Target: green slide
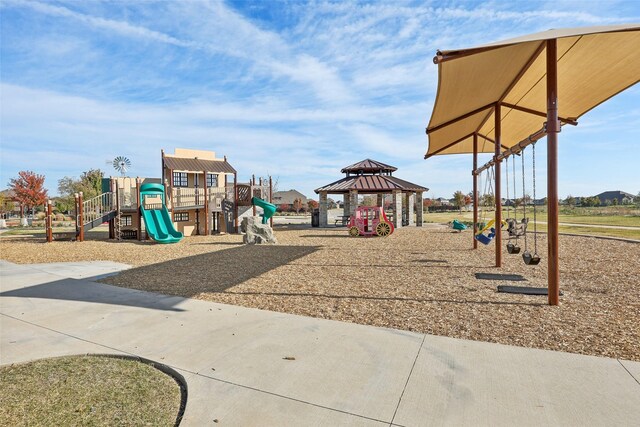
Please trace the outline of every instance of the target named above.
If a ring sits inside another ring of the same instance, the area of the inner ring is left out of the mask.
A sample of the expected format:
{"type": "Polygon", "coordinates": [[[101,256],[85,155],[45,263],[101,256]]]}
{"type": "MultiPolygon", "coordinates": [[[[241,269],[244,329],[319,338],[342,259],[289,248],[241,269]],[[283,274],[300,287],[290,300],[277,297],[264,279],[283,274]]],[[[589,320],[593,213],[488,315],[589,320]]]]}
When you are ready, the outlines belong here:
{"type": "Polygon", "coordinates": [[[150,183],[148,184],[142,184],[140,188],[141,208],[142,216],[145,222],[146,230],[149,236],[158,243],[174,243],[178,242],[183,238],[183,234],[175,230],[170,216],[164,201],[164,185],[150,183]],[[160,196],[161,204],[157,206],[157,209],[144,209],[144,203],[146,196],[153,197],[160,196]]]}
{"type": "Polygon", "coordinates": [[[276,206],[260,198],[253,197],[251,201],[253,205],[257,206],[263,209],[264,212],[262,216],[262,224],[266,224],[271,217],[272,217],[276,210],[276,206]]]}

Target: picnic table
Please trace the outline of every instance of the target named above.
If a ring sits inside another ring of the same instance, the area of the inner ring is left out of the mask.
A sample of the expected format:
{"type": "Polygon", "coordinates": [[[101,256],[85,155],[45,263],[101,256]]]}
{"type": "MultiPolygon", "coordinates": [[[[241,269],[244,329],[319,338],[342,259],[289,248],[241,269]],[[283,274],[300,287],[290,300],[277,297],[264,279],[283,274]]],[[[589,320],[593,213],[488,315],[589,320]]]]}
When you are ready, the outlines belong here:
{"type": "Polygon", "coordinates": [[[342,216],[337,216],[335,220],[335,225],[336,227],[340,226],[344,226],[348,225],[350,218],[350,216],[348,215],[344,215],[342,216]]]}

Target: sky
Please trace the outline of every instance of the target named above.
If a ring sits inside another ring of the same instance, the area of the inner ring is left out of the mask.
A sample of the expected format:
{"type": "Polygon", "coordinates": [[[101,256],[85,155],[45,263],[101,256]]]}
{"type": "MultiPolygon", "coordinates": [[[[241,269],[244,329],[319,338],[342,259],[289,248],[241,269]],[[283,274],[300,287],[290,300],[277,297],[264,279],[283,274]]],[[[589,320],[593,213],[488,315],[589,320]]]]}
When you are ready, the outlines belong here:
{"type": "MultiPolygon", "coordinates": [[[[0,11],[0,188],[24,169],[45,175],[50,195],[56,195],[58,179],[99,168],[107,175],[119,175],[109,163],[117,156],[127,156],[132,164],[129,176],[160,177],[161,170],[160,149],[171,152],[177,147],[216,151],[218,157],[226,155],[244,183],[252,176],[273,176],[279,190],[297,189],[309,197],[318,197],[312,190],[341,178],[340,169],[368,157],[398,167],[397,177],[430,188],[425,197],[451,197],[455,191],[471,192],[471,155],[424,157],[428,144],[425,132],[437,92],[437,66],[431,62],[436,50],[469,47],[554,28],[589,26],[640,22],[640,1],[382,1],[376,2],[268,0],[260,1],[1,1],[0,11]]],[[[559,137],[559,196],[587,196],[610,190],[640,193],[640,85],[636,85],[584,115],[577,127],[565,127],[559,137]]],[[[546,196],[544,144],[538,144],[537,197],[546,196]]],[[[533,183],[528,169],[527,188],[533,183]]]]}

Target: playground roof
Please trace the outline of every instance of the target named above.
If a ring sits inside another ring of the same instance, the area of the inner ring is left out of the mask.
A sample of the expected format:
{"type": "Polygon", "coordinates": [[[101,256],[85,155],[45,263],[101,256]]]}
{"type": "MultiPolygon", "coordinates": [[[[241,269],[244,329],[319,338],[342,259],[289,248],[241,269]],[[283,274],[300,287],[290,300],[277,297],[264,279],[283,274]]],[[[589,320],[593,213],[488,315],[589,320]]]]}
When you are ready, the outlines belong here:
{"type": "Polygon", "coordinates": [[[346,167],[341,170],[342,173],[346,173],[373,172],[393,172],[397,170],[397,168],[371,159],[366,159],[346,167]]]}
{"type": "Polygon", "coordinates": [[[191,172],[195,173],[204,171],[214,173],[236,174],[236,170],[225,160],[207,160],[191,158],[164,157],[164,158],[165,166],[170,169],[176,171],[191,172]]]}
{"type": "Polygon", "coordinates": [[[546,40],[557,39],[558,113],[561,122],[575,124],[577,119],[601,103],[637,83],[640,78],[640,23],[597,27],[551,30],[473,48],[437,52],[434,62],[438,64],[439,80],[436,101],[427,130],[429,145],[425,158],[435,155],[473,153],[473,135],[478,134],[478,152],[494,153],[494,115],[496,103],[501,103],[501,142],[504,149],[511,147],[541,129],[546,119],[546,40]]]}

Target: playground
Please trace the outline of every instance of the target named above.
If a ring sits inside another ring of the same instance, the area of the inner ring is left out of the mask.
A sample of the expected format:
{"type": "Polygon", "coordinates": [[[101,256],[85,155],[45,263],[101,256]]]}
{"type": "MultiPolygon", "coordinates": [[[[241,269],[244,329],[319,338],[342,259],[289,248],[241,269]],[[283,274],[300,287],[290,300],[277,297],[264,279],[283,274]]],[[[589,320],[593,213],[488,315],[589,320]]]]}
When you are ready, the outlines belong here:
{"type": "MultiPolygon", "coordinates": [[[[637,291],[640,262],[640,244],[578,236],[560,236],[561,302],[559,307],[549,306],[546,297],[496,293],[497,285],[520,285],[546,287],[547,261],[544,255],[538,266],[524,266],[521,255],[503,254],[503,268],[494,268],[494,244],[471,250],[471,230],[458,233],[442,225],[434,224],[420,228],[402,228],[385,238],[351,238],[343,228],[318,229],[305,226],[275,226],[279,246],[242,245],[242,235],[193,236],[172,245],[149,244],[133,241],[87,240],[83,242],[56,242],[45,244],[43,239],[8,236],[0,238],[0,251],[3,259],[18,263],[110,260],[132,265],[131,269],[102,281],[117,286],[262,309],[452,337],[640,361],[640,349],[636,343],[640,334],[640,296],[637,291]],[[476,273],[522,276],[523,280],[479,280],[476,273]]],[[[537,244],[546,249],[546,237],[543,233],[537,244]]]]}

